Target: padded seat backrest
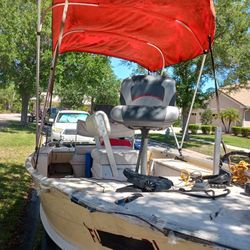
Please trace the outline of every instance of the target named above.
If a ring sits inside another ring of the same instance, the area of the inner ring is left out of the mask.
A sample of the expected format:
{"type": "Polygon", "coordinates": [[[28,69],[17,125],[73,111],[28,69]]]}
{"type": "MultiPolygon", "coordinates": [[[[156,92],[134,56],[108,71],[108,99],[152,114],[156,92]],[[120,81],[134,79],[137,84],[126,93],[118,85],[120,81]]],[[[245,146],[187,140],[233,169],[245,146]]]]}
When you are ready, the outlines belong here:
{"type": "Polygon", "coordinates": [[[120,99],[121,105],[147,106],[164,106],[162,107],[171,106],[175,106],[176,98],[176,94],[175,81],[169,78],[160,76],[144,75],[140,75],[138,76],[134,76],[130,78],[125,79],[122,84],[121,91],[120,99]]]}

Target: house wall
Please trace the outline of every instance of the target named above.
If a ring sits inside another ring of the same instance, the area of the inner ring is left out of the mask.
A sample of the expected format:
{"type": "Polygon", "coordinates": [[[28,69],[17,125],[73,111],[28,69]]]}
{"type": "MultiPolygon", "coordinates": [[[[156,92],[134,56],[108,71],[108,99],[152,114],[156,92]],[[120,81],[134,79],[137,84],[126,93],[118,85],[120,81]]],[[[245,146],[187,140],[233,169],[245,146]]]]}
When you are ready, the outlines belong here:
{"type": "MultiPolygon", "coordinates": [[[[239,122],[235,122],[230,126],[244,126],[244,116],[245,118],[244,106],[243,106],[239,103],[226,95],[222,93],[221,92],[219,96],[220,102],[220,107],[221,111],[226,109],[228,108],[232,108],[237,109],[240,115],[240,120],[239,122]]],[[[214,96],[210,101],[208,104],[208,109],[209,107],[212,111],[215,118],[217,114],[217,108],[216,97],[214,96]]],[[[217,126],[221,126],[224,130],[222,123],[220,119],[216,119],[216,117],[213,122],[213,125],[217,126]]]]}
{"type": "Polygon", "coordinates": [[[250,109],[246,109],[248,110],[245,110],[245,116],[243,122],[243,127],[250,127],[250,109]]]}
{"type": "Polygon", "coordinates": [[[192,114],[191,112],[190,120],[189,124],[201,124],[201,115],[203,111],[204,113],[204,110],[202,109],[193,109],[192,114]]]}

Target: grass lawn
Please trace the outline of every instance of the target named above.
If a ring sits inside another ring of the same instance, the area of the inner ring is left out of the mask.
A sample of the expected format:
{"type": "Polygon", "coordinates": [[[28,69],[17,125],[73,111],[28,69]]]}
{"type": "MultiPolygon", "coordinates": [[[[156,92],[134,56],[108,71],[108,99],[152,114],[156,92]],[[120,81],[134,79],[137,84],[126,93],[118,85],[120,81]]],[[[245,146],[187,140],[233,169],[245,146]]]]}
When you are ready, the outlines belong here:
{"type": "MultiPolygon", "coordinates": [[[[223,137],[224,143],[233,146],[240,147],[248,149],[250,149],[250,138],[243,137],[239,136],[230,135],[228,134],[224,134],[223,137]]],[[[202,139],[208,141],[214,142],[214,135],[204,135],[199,134],[195,135],[190,135],[190,138],[202,139]]]]}
{"type": "Polygon", "coordinates": [[[35,136],[35,131],[34,127],[23,127],[17,123],[12,122],[8,127],[0,127],[0,243],[1,249],[8,249],[12,241],[19,240],[15,238],[15,233],[18,229],[18,225],[22,224],[22,215],[27,199],[29,188],[31,184],[31,178],[24,168],[24,163],[27,156],[34,150],[35,136]]]}
{"type": "MultiPolygon", "coordinates": [[[[183,147],[184,148],[192,150],[213,157],[214,145],[208,144],[202,142],[194,141],[187,141],[189,142],[184,142],[183,147]]],[[[156,134],[150,134],[149,138],[157,141],[162,142],[163,142],[169,145],[170,146],[176,147],[176,144],[173,136],[169,135],[165,135],[154,133],[156,134]]],[[[223,150],[221,147],[221,152],[223,155],[223,150]]],[[[180,138],[178,138],[180,144],[180,138]]],[[[202,139],[204,138],[199,138],[202,139]]],[[[230,151],[229,149],[228,152],[230,151]]]]}

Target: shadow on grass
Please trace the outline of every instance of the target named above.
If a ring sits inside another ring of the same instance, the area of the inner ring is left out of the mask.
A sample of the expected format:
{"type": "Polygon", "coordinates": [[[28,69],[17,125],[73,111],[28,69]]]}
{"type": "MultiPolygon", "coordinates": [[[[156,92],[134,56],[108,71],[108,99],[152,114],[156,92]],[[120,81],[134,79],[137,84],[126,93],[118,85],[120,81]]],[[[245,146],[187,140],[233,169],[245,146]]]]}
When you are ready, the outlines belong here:
{"type": "Polygon", "coordinates": [[[30,133],[34,133],[36,131],[36,127],[35,124],[31,123],[24,125],[21,122],[17,121],[8,121],[7,120],[6,125],[0,126],[0,132],[12,133],[25,132],[30,133]]]}
{"type": "MultiPolygon", "coordinates": [[[[177,147],[176,144],[174,137],[169,135],[155,134],[150,134],[149,138],[153,140],[161,142],[166,144],[171,147],[177,147]]],[[[192,141],[185,141],[183,145],[183,148],[188,148],[199,147],[202,145],[198,142],[192,141]]],[[[180,139],[179,142],[180,144],[180,139]]]]}
{"type": "Polygon", "coordinates": [[[197,135],[190,135],[190,138],[199,139],[204,140],[210,142],[214,142],[215,141],[215,137],[214,134],[211,138],[211,136],[201,135],[203,136],[197,135]]]}
{"type": "Polygon", "coordinates": [[[6,164],[0,163],[0,243],[1,249],[11,249],[11,245],[15,243],[20,241],[19,235],[15,233],[22,224],[24,211],[27,203],[28,192],[31,181],[30,177],[22,165],[14,164],[6,164]]]}

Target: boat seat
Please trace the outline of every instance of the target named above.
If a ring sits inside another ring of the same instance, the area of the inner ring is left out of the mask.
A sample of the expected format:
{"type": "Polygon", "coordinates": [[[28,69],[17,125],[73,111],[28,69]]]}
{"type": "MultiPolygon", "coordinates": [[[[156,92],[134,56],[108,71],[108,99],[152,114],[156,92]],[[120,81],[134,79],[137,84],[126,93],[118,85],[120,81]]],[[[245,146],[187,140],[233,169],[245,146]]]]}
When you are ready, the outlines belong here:
{"type": "Polygon", "coordinates": [[[91,135],[95,137],[96,143],[96,148],[92,150],[91,155],[93,159],[92,171],[93,177],[99,178],[110,179],[127,180],[123,174],[123,170],[127,167],[135,170],[136,164],[136,160],[138,157],[138,151],[134,150],[130,147],[126,146],[118,146],[112,147],[110,142],[110,138],[132,137],[134,135],[134,131],[125,127],[124,125],[118,124],[117,125],[113,124],[111,125],[107,116],[103,111],[97,111],[96,113],[88,117],[86,121],[86,129],[91,135]],[[100,141],[104,141],[104,146],[101,145],[100,141]]]}
{"type": "Polygon", "coordinates": [[[110,111],[111,119],[126,126],[126,127],[134,129],[140,129],[142,134],[142,146],[140,150],[139,158],[137,164],[137,171],[139,171],[139,167],[141,164],[141,173],[146,175],[147,151],[148,134],[150,129],[159,130],[167,128],[175,121],[176,121],[179,115],[179,109],[175,106],[176,100],[176,94],[175,81],[172,79],[164,76],[142,75],[138,75],[124,80],[121,87],[120,98],[121,105],[115,107],[110,111]]]}

